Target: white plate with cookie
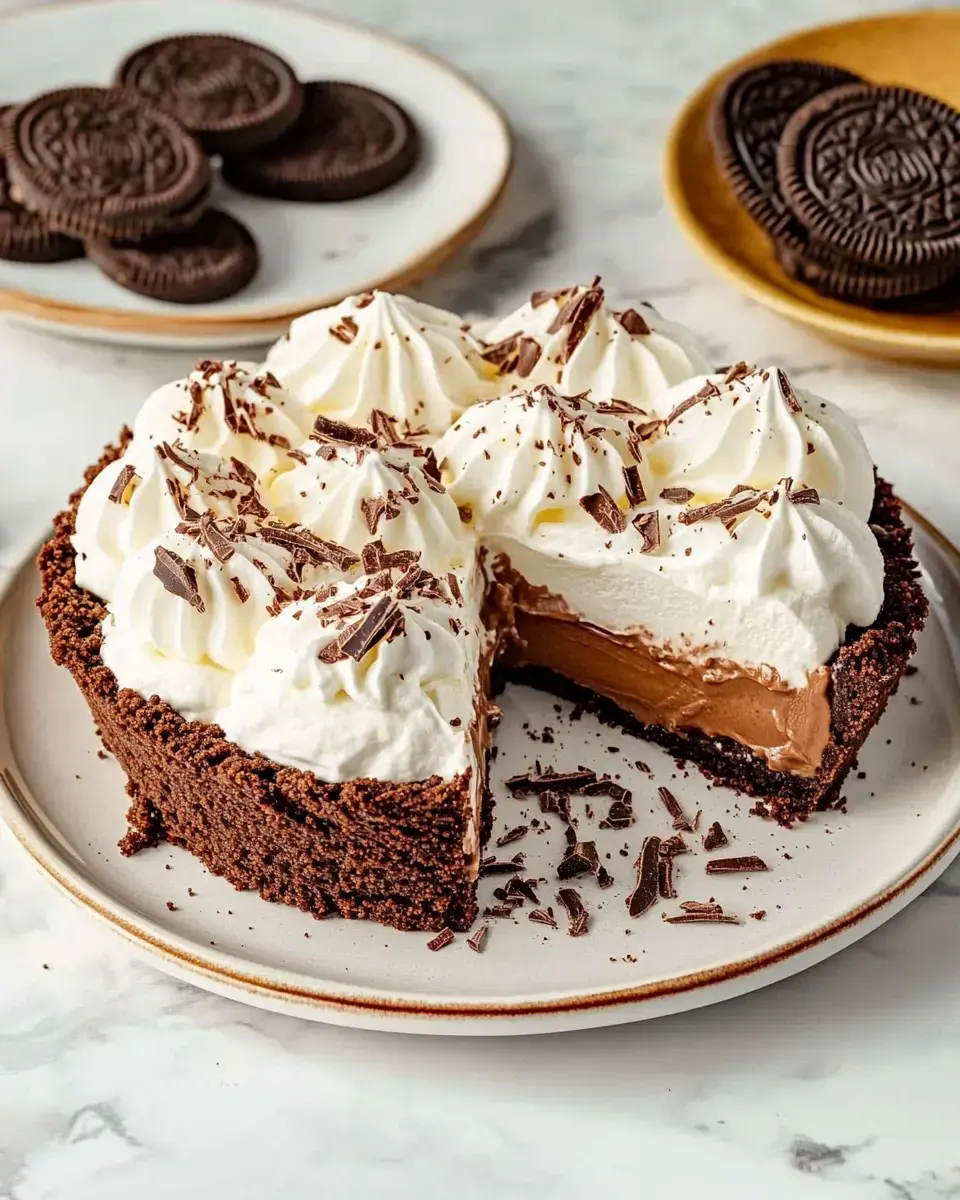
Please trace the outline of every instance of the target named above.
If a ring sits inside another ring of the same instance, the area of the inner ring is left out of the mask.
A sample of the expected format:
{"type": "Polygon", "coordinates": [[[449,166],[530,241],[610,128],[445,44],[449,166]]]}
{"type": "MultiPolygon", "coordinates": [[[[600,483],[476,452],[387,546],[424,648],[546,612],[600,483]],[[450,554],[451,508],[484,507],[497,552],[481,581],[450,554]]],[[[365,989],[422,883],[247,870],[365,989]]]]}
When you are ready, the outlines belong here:
{"type": "Polygon", "coordinates": [[[261,251],[261,266],[253,282],[232,297],[214,303],[181,305],[152,300],[121,288],[87,260],[35,265],[0,260],[0,311],[21,322],[87,339],[184,348],[229,347],[270,342],[296,315],[374,287],[400,289],[431,270],[477,233],[495,208],[511,169],[511,139],[503,114],[468,80],[430,54],[377,32],[304,10],[255,0],[69,0],[40,7],[29,5],[0,17],[1,104],[21,101],[47,90],[81,83],[108,84],[123,56],[139,45],[174,33],[223,32],[268,46],[290,63],[301,80],[338,79],[370,86],[394,99],[411,117],[420,135],[420,156],[411,172],[391,187],[361,199],[330,203],[297,203],[242,194],[216,179],[211,203],[237,216],[253,233],[261,251]]]}

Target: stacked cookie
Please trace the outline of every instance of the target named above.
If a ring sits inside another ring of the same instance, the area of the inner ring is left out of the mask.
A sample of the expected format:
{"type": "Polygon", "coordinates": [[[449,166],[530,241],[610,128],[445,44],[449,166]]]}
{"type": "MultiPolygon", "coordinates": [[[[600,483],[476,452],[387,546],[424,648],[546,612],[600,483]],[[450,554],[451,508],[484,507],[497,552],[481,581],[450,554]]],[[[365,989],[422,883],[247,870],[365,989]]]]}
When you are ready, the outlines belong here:
{"type": "Polygon", "coordinates": [[[906,88],[871,85],[841,68],[804,60],[770,60],[738,72],[718,90],[711,116],[711,136],[721,167],[743,205],[773,239],[779,261],[790,276],[829,296],[860,304],[898,304],[949,292],[960,267],[960,113],[940,100],[906,88]]]}
{"type": "Polygon", "coordinates": [[[300,82],[291,67],[270,50],[226,35],[192,35],[162,39],[133,52],[118,67],[115,87],[77,87],[49,92],[17,106],[0,109],[0,258],[43,264],[86,255],[121,286],[151,297],[178,303],[212,302],[237,292],[254,277],[260,256],[252,234],[234,217],[208,204],[215,170],[209,156],[218,156],[223,178],[234,188],[258,195],[298,201],[338,201],[370,194],[398,181],[413,167],[418,151],[417,133],[407,114],[388,98],[358,85],[328,81],[300,82]]]}

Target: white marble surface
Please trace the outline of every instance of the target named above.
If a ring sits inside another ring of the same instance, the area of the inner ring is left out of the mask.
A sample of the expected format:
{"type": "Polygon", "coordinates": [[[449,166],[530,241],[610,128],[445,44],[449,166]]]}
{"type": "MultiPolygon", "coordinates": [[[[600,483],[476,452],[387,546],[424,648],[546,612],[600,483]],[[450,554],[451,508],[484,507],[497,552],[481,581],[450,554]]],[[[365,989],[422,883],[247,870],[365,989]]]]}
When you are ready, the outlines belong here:
{"type": "MultiPolygon", "coordinates": [[[[160,1200],[211,1196],[488,1197],[585,1195],[850,1200],[943,1200],[960,1196],[960,1147],[954,1106],[960,1059],[960,867],[904,914],[857,946],[800,978],[712,1010],[591,1034],[504,1041],[408,1038],[356,1033],[269,1015],[205,995],[136,961],[124,945],[53,893],[0,830],[0,1200],[160,1200]]],[[[959,377],[857,359],[794,330],[741,298],[706,271],[674,230],[659,198],[658,167],[663,132],[685,94],[722,61],[793,26],[895,6],[847,0],[479,0],[470,6],[441,0],[327,0],[326,8],[391,29],[442,54],[477,78],[504,105],[520,137],[519,170],[505,207],[481,243],[422,290],[427,299],[482,310],[512,304],[530,290],[601,272],[612,292],[645,296],[705,331],[719,359],[774,359],[857,414],[879,464],[914,504],[960,541],[960,505],[952,495],[960,422],[959,377]]],[[[37,536],[90,460],[151,388],[189,366],[186,355],[97,348],[27,333],[0,323],[0,564],[11,564],[37,536]]]]}

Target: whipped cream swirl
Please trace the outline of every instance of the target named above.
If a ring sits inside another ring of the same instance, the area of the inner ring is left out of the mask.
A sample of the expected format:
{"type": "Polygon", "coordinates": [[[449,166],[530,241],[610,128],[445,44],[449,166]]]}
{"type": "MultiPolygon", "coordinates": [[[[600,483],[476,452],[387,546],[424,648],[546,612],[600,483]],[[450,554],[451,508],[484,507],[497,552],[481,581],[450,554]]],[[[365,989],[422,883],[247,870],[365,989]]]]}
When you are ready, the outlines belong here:
{"type": "Polygon", "coordinates": [[[518,390],[498,400],[473,406],[435,446],[444,482],[456,502],[482,534],[513,532],[525,537],[546,525],[590,525],[594,524],[580,500],[603,490],[622,511],[655,495],[643,451],[645,435],[659,427],[656,420],[650,421],[644,411],[619,401],[597,404],[585,396],[563,396],[544,384],[527,393],[518,390]]]}
{"type": "Polygon", "coordinates": [[[691,331],[662,317],[653,306],[643,303],[614,310],[607,306],[604,290],[597,279],[588,286],[576,286],[551,292],[534,292],[529,302],[515,312],[484,329],[485,359],[499,370],[507,387],[529,387],[548,383],[569,396],[587,392],[595,403],[621,399],[644,407],[662,391],[692,376],[712,370],[705,347],[691,331]]]}
{"type": "Polygon", "coordinates": [[[470,404],[494,394],[492,369],[480,358],[480,345],[458,316],[403,296],[377,291],[350,297],[337,306],[317,310],[294,320],[288,333],[270,349],[266,366],[303,404],[316,413],[362,426],[375,408],[383,410],[404,425],[403,432],[422,428],[439,435],[470,404]]]}
{"type": "Polygon", "coordinates": [[[367,777],[395,780],[417,780],[433,774],[449,778],[476,765],[471,738],[477,703],[474,690],[479,658],[479,631],[445,581],[427,579],[406,591],[401,581],[406,571],[388,570],[389,586],[373,575],[345,581],[306,600],[288,605],[259,631],[252,656],[235,678],[228,704],[217,716],[228,737],[240,746],[265,753],[278,762],[315,772],[323,779],[335,781],[367,777]]]}
{"type": "Polygon", "coordinates": [[[146,400],[133,425],[134,443],[139,446],[178,441],[189,449],[210,451],[225,459],[237,457],[263,479],[272,471],[285,469],[291,465],[284,452],[300,444],[310,431],[314,416],[281,388],[274,376],[251,363],[204,361],[185,378],[159,388],[146,400]]]}
{"type": "Polygon", "coordinates": [[[663,434],[649,445],[649,463],[657,478],[692,489],[699,502],[722,499],[739,483],[767,489],[784,477],[817,489],[821,495],[834,499],[866,521],[871,513],[875,489],[874,466],[857,426],[841,409],[808,391],[792,386],[785,371],[775,365],[753,370],[740,363],[724,375],[698,376],[661,394],[653,408],[666,423],[663,434]]]}

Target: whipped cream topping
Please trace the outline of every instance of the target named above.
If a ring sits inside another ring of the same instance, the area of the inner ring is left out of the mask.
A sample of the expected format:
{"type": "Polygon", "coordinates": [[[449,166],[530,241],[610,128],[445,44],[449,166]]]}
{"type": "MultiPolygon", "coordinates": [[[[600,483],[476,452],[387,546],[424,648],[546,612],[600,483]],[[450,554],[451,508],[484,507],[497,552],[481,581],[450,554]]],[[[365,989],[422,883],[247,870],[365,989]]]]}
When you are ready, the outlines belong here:
{"type": "Polygon", "coordinates": [[[792,386],[781,370],[738,368],[712,376],[694,341],[643,306],[611,312],[598,284],[538,297],[501,327],[519,334],[512,347],[479,346],[453,315],[377,293],[295,322],[290,338],[273,349],[267,371],[237,363],[203,363],[186,379],[153,393],[135,423],[132,443],[86,490],[76,525],[77,581],[107,602],[102,655],[122,686],[162,697],[186,717],[218,723],[239,746],[334,781],[363,777],[413,781],[475,768],[479,664],[486,637],[479,618],[485,582],[476,562],[504,559],[571,613],[605,630],[632,633],[709,668],[719,660],[799,688],[832,656],[849,625],[870,625],[882,602],[883,560],[867,521],[873,490],[873,468],[856,428],[839,410],[792,386]],[[433,451],[409,428],[420,423],[442,434],[433,451]]]}
{"type": "Polygon", "coordinates": [[[568,396],[588,392],[595,403],[621,399],[644,407],[662,391],[697,374],[711,371],[706,348],[691,331],[662,317],[652,305],[642,303],[615,310],[607,307],[605,293],[597,278],[588,286],[576,286],[550,292],[534,292],[529,302],[510,315],[484,329],[485,359],[500,371],[506,389],[547,383],[568,396]]]}
{"type": "Polygon", "coordinates": [[[280,519],[305,526],[316,534],[359,552],[372,538],[379,538],[387,552],[417,550],[422,564],[437,572],[469,570],[476,556],[474,537],[463,525],[456,505],[441,484],[434,452],[416,444],[396,441],[389,422],[379,425],[386,435],[370,435],[362,443],[346,444],[314,438],[295,451],[297,466],[276,478],[268,489],[268,501],[280,519]]]}
{"type": "Polygon", "coordinates": [[[476,765],[471,737],[477,702],[475,689],[481,640],[474,619],[464,620],[464,608],[445,581],[431,578],[406,590],[401,582],[404,572],[393,568],[383,578],[367,575],[340,583],[308,599],[286,605],[275,618],[261,625],[252,656],[234,679],[229,702],[217,716],[228,737],[242,747],[263,752],[278,762],[312,771],[328,781],[364,777],[413,781],[435,773],[447,779],[476,765]]]}
{"type": "MultiPolygon", "coordinates": [[[[568,612],[612,632],[640,632],[652,642],[704,664],[716,658],[775,674],[790,687],[802,687],[813,670],[825,663],[839,645],[849,624],[871,624],[882,602],[883,562],[874,534],[858,511],[865,507],[855,488],[861,444],[853,439],[811,432],[844,469],[823,470],[824,494],[789,478],[795,444],[788,431],[761,454],[745,457],[746,477],[739,477],[713,504],[700,503],[682,467],[707,456],[700,448],[714,427],[721,438],[743,438],[752,428],[706,418],[691,451],[669,447],[680,422],[619,414],[629,433],[605,425],[611,418],[583,396],[574,401],[599,447],[589,459],[578,449],[577,472],[565,465],[569,451],[553,436],[530,436],[531,411],[563,412],[564,400],[544,389],[530,397],[518,392],[468,411],[436,446],[449,492],[458,505],[470,510],[493,560],[503,555],[528,582],[562,599],[568,612]],[[641,489],[625,487],[623,442],[638,462],[641,489]],[[761,464],[759,482],[748,473],[761,464]],[[779,476],[770,488],[767,475],[779,476]]],[[[815,423],[805,415],[799,428],[805,438],[815,423]]]]}
{"type": "Polygon", "coordinates": [[[78,508],[73,544],[76,550],[76,583],[108,602],[114,598],[117,577],[123,563],[149,542],[174,527],[187,516],[208,513],[221,518],[266,515],[255,474],[241,461],[226,462],[213,453],[185,448],[179,441],[154,443],[134,440],[120,459],[100,473],[88,487],[78,508]]]}
{"type": "Polygon", "coordinates": [[[638,502],[654,495],[653,484],[643,455],[644,435],[660,426],[641,410],[619,401],[596,404],[585,396],[564,396],[544,384],[528,392],[516,391],[502,399],[473,406],[435,446],[445,484],[470,521],[484,534],[512,532],[519,536],[532,535],[543,526],[595,525],[579,500],[603,488],[619,508],[628,508],[627,488],[638,502]]]}
{"type": "Polygon", "coordinates": [[[785,371],[775,365],[751,370],[741,363],[725,373],[696,377],[661,394],[652,408],[667,423],[665,435],[655,440],[649,448],[649,464],[657,476],[693,490],[699,503],[722,499],[740,482],[766,489],[786,475],[841,503],[865,521],[872,510],[875,486],[873,463],[857,426],[841,409],[808,391],[792,386],[785,371]]]}
{"type": "Polygon", "coordinates": [[[266,365],[303,405],[317,413],[359,425],[365,424],[374,409],[380,409],[407,426],[402,432],[424,428],[435,435],[443,432],[469,404],[496,393],[492,381],[495,372],[480,358],[480,345],[459,316],[400,295],[377,291],[347,298],[339,305],[314,311],[294,320],[288,333],[270,349],[266,365]]]}
{"type": "Polygon", "coordinates": [[[283,390],[270,371],[262,371],[254,364],[229,361],[203,361],[185,378],[159,388],[142,407],[133,425],[134,443],[139,447],[177,441],[189,449],[210,451],[225,459],[238,458],[261,477],[292,465],[283,452],[300,444],[311,430],[314,415],[283,390]]]}

